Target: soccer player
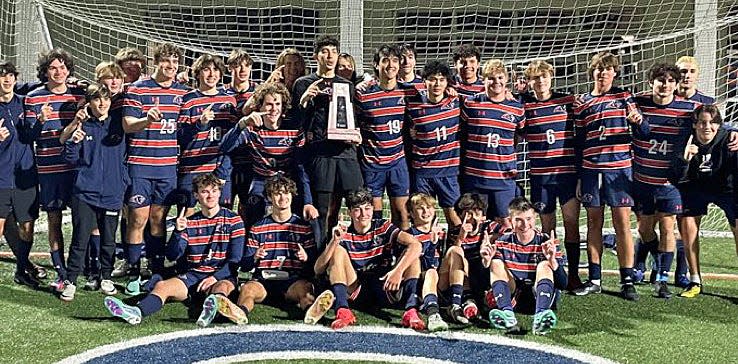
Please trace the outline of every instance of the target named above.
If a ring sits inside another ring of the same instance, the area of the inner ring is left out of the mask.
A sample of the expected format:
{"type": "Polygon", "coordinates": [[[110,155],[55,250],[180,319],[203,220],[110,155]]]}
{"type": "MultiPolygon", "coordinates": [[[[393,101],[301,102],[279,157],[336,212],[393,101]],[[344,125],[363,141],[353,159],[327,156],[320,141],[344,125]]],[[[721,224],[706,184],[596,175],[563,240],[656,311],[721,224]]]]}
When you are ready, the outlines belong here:
{"type": "Polygon", "coordinates": [[[461,110],[462,124],[462,140],[464,152],[462,158],[462,192],[475,192],[487,199],[488,209],[485,213],[487,218],[493,219],[502,224],[506,224],[503,220],[508,217],[507,207],[512,199],[519,193],[516,183],[517,163],[515,146],[516,136],[525,125],[525,113],[522,104],[515,100],[506,99],[508,74],[502,61],[493,58],[485,63],[482,73],[484,92],[469,96],[464,99],[461,110]]]}
{"type": "Polygon", "coordinates": [[[529,64],[524,73],[531,91],[521,95],[526,117],[526,123],[523,133],[528,143],[528,155],[530,163],[530,199],[540,216],[542,231],[550,231],[556,229],[556,211],[557,199],[560,204],[565,233],[564,238],[568,270],[569,289],[579,288],[581,284],[578,273],[580,255],[579,220],[580,204],[576,197],[576,186],[578,179],[576,164],[574,127],[571,115],[574,96],[552,90],[552,81],[555,74],[553,66],[544,61],[534,61],[529,64]]]}
{"type": "Polygon", "coordinates": [[[76,130],[64,145],[64,159],[76,169],[71,201],[73,234],[68,261],[68,281],[60,297],[63,301],[72,301],[75,295],[77,278],[83,271],[85,264],[85,258],[92,246],[89,242],[93,230],[98,230],[100,268],[91,279],[98,281],[101,291],[108,295],[115,295],[117,291],[111,279],[115,247],[115,236],[118,224],[118,213],[123,206],[124,194],[130,180],[124,161],[126,145],[121,118],[110,115],[111,93],[105,85],[90,85],[86,92],[87,109],[79,113],[73,122],[76,126],[76,130]]]}
{"type": "Polygon", "coordinates": [[[220,151],[220,145],[224,136],[235,124],[238,113],[236,98],[218,86],[225,68],[225,64],[220,57],[204,54],[196,59],[192,66],[192,71],[197,83],[198,87],[184,95],[178,121],[177,137],[180,153],[178,168],[178,192],[187,197],[188,216],[192,214],[195,203],[192,192],[192,181],[195,176],[205,173],[213,173],[224,182],[221,191],[221,198],[220,205],[226,207],[232,206],[231,193],[231,164],[230,157],[220,151]]]}
{"type": "Polygon", "coordinates": [[[544,335],[556,326],[557,318],[552,309],[561,290],[567,287],[567,276],[561,261],[561,254],[557,249],[557,242],[553,230],[548,234],[538,231],[535,226],[537,215],[533,206],[525,197],[516,197],[509,206],[514,231],[502,235],[493,242],[489,238],[482,243],[481,252],[485,266],[489,266],[492,277],[492,291],[495,307],[489,313],[490,324],[497,329],[510,329],[518,325],[514,311],[527,314],[534,313],[533,333],[544,335]]]}
{"type": "Polygon", "coordinates": [[[702,286],[699,255],[699,230],[702,217],[707,213],[707,205],[712,202],[723,210],[729,223],[736,242],[736,251],[738,255],[738,236],[736,202],[738,159],[736,152],[729,150],[730,133],[723,124],[719,109],[713,105],[701,105],[694,112],[693,132],[687,142],[683,154],[675,153],[675,169],[678,173],[676,184],[682,197],[683,205],[683,215],[680,228],[680,232],[685,245],[685,254],[689,263],[690,283],[684,291],[680,293],[680,297],[693,298],[702,293],[702,286]]]}
{"type": "Polygon", "coordinates": [[[0,61],[0,165],[4,166],[5,172],[0,174],[0,236],[4,234],[16,258],[16,270],[14,276],[15,283],[37,288],[40,284],[30,272],[34,267],[28,258],[32,247],[34,223],[38,216],[37,184],[38,182],[33,153],[32,143],[25,134],[25,130],[21,127],[24,119],[23,99],[13,91],[17,82],[18,71],[13,63],[6,61],[0,61]]]}
{"type": "Polygon", "coordinates": [[[339,54],[338,61],[336,69],[336,73],[338,76],[350,81],[355,84],[357,83],[356,64],[354,58],[349,54],[344,52],[339,54]]]}
{"type": "Polygon", "coordinates": [[[122,69],[125,74],[124,83],[129,84],[133,83],[141,79],[145,76],[144,72],[147,60],[143,53],[138,49],[129,47],[125,47],[118,51],[115,56],[115,63],[122,69]]]}
{"type": "Polygon", "coordinates": [[[691,133],[692,113],[697,105],[693,102],[675,97],[675,91],[682,76],[678,67],[663,63],[657,63],[652,66],[649,72],[650,93],[638,95],[635,100],[644,117],[648,119],[651,133],[647,136],[636,134],[633,142],[634,160],[633,168],[635,211],[639,215],[638,226],[639,233],[643,242],[636,249],[636,261],[637,275],[642,276],[645,269],[646,255],[651,252],[655,259],[658,269],[655,285],[655,296],[661,298],[671,298],[671,293],[667,285],[669,270],[674,259],[676,244],[675,232],[676,216],[682,213],[682,199],[676,187],[669,182],[671,171],[671,162],[676,154],[681,154],[687,139],[691,133]],[[659,224],[659,236],[655,231],[655,224],[659,224]]]}
{"type": "Polygon", "coordinates": [[[419,193],[411,196],[407,202],[407,208],[412,218],[412,226],[406,231],[417,239],[422,244],[422,250],[420,258],[421,280],[421,295],[423,303],[420,310],[427,315],[427,327],[430,332],[448,330],[448,324],[444,322],[439,312],[438,295],[438,285],[439,277],[438,272],[440,257],[440,249],[439,242],[442,242],[445,237],[444,231],[437,224],[438,220],[436,216],[436,202],[434,198],[425,194],[419,193]]]}
{"type": "Polygon", "coordinates": [[[416,72],[417,51],[413,45],[408,43],[404,43],[399,46],[401,53],[401,66],[398,72],[397,78],[399,83],[405,85],[412,84],[423,85],[423,79],[416,72]]]}
{"type": "Polygon", "coordinates": [[[453,207],[460,196],[460,189],[458,181],[460,156],[460,146],[458,138],[460,112],[458,96],[445,96],[451,76],[451,69],[442,62],[433,59],[425,65],[422,73],[425,89],[417,90],[406,98],[406,116],[410,137],[411,191],[424,193],[437,198],[444,213],[449,226],[459,226],[461,222],[453,207]]]}
{"type": "Polygon", "coordinates": [[[601,281],[602,231],[605,203],[611,207],[613,224],[617,242],[617,253],[620,269],[621,296],[625,299],[633,301],[639,299],[633,283],[634,249],[630,226],[630,214],[633,203],[632,195],[631,148],[632,138],[630,128],[635,133],[648,134],[648,125],[638,110],[630,93],[614,85],[614,80],[619,70],[618,58],[611,53],[601,52],[593,56],[587,73],[594,82],[592,91],[577,97],[574,104],[574,117],[578,142],[582,156],[579,188],[581,199],[587,211],[588,228],[587,235],[589,267],[589,281],[574,293],[578,295],[584,295],[601,292],[601,281]]]}
{"type": "Polygon", "coordinates": [[[335,299],[336,318],[331,325],[334,330],[355,324],[356,319],[349,307],[349,294],[356,297],[352,300],[356,303],[376,306],[402,306],[405,310],[402,320],[402,325],[417,330],[425,330],[425,324],[418,314],[417,284],[420,273],[420,265],[421,243],[411,235],[402,231],[387,220],[373,218],[372,196],[370,191],[363,189],[349,194],[346,200],[352,222],[348,228],[340,225],[333,228],[330,241],[315,263],[315,273],[320,275],[327,272],[335,299]],[[394,265],[391,248],[399,244],[406,247],[401,257],[394,265]]]}
{"type": "Polygon", "coordinates": [[[189,89],[175,81],[182,50],[169,43],[164,43],[154,48],[154,59],[156,68],[151,78],[139,80],[130,85],[124,99],[123,116],[123,126],[128,135],[128,152],[126,160],[131,178],[131,184],[127,193],[128,215],[126,256],[129,267],[129,281],[126,287],[126,294],[135,295],[140,294],[140,261],[142,249],[145,239],[153,273],[159,273],[163,268],[165,241],[165,218],[171,204],[177,183],[178,146],[177,141],[177,123],[184,95],[189,89]],[[144,229],[148,223],[150,235],[144,238],[144,229]]]}
{"type": "Polygon", "coordinates": [[[24,125],[30,138],[36,141],[36,159],[40,183],[39,203],[42,210],[47,212],[48,220],[48,236],[52,263],[57,273],[57,281],[51,284],[54,289],[61,293],[68,278],[64,258],[64,246],[61,225],[62,211],[69,205],[74,176],[73,167],[64,161],[59,136],[62,131],[74,118],[79,105],[84,99],[84,90],[67,86],[67,80],[74,72],[74,65],[71,55],[64,50],[54,49],[40,55],[37,68],[39,80],[46,85],[30,92],[25,99],[25,116],[24,125]]]}
{"type": "Polygon", "coordinates": [[[485,91],[485,87],[483,79],[479,75],[478,71],[481,64],[481,53],[478,47],[471,44],[462,44],[453,52],[453,62],[456,69],[456,74],[453,85],[462,99],[485,91]]]}
{"type": "MultiPolygon", "coordinates": [[[[310,280],[313,275],[312,269],[317,255],[316,246],[312,229],[309,223],[292,212],[292,198],[298,193],[295,182],[286,177],[280,175],[266,180],[265,193],[271,202],[272,210],[270,215],[262,219],[250,228],[245,252],[242,261],[242,270],[249,271],[254,268],[253,279],[241,285],[237,306],[229,305],[224,298],[220,299],[224,304],[218,306],[220,312],[237,323],[244,323],[248,314],[253,311],[255,303],[260,303],[269,298],[276,302],[296,303],[301,310],[306,310],[315,302],[314,287],[310,280]]],[[[332,293],[328,290],[316,307],[321,312],[312,312],[318,315],[313,317],[316,323],[330,308],[333,301],[332,293]]]]}
{"type": "Polygon", "coordinates": [[[241,260],[244,247],[244,227],[241,219],[235,212],[219,206],[221,182],[214,174],[201,174],[193,179],[193,190],[202,210],[189,217],[185,217],[185,208],[179,213],[174,230],[167,246],[167,259],[175,261],[182,257],[186,260],[186,271],[172,278],[159,281],[154,285],[153,291],[133,306],[125,304],[120,300],[112,296],[107,296],[103,302],[112,316],[120,318],[133,325],[139,324],[143,318],[159,311],[167,301],[184,301],[196,295],[207,295],[197,324],[202,327],[208,325],[216,315],[218,308],[218,295],[227,296],[235,289],[237,267],[241,260]]]}
{"type": "Polygon", "coordinates": [[[676,65],[679,69],[682,76],[675,94],[688,100],[703,104],[708,104],[710,105],[715,103],[715,98],[707,95],[696,89],[700,71],[698,62],[693,56],[682,56],[677,60],[676,65]]]}
{"type": "MultiPolygon", "coordinates": [[[[355,94],[353,83],[334,74],[338,58],[339,44],[337,39],[331,36],[323,36],[315,40],[314,49],[314,58],[319,66],[317,72],[300,78],[296,81],[292,91],[293,101],[293,112],[306,134],[306,145],[305,152],[308,157],[307,165],[312,187],[312,196],[320,217],[319,224],[321,232],[329,231],[337,223],[338,211],[341,199],[348,193],[359,189],[364,185],[357,157],[357,145],[361,144],[360,137],[347,141],[329,139],[328,132],[329,105],[332,99],[333,84],[343,83],[349,85],[349,95],[353,98],[355,94]]],[[[318,242],[320,252],[323,243],[318,242]]]]}
{"type": "Polygon", "coordinates": [[[405,231],[409,226],[408,213],[405,207],[409,194],[410,184],[403,141],[405,110],[405,92],[398,86],[397,73],[400,67],[400,53],[398,48],[386,44],[380,46],[375,53],[373,63],[379,82],[369,86],[364,90],[358,90],[356,95],[359,124],[364,142],[360,148],[360,165],[366,186],[372,191],[375,218],[382,218],[383,203],[382,198],[386,189],[389,196],[392,222],[405,231]]]}

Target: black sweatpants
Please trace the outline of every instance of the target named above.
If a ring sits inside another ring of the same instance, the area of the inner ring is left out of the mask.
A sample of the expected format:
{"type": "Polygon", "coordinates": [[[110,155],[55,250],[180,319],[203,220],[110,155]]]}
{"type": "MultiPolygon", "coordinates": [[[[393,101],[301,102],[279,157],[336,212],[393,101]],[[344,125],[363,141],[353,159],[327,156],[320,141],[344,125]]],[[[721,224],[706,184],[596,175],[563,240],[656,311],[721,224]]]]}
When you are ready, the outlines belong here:
{"type": "Polygon", "coordinates": [[[85,257],[89,248],[89,242],[92,230],[97,227],[100,231],[101,238],[100,257],[100,269],[101,279],[110,279],[113,268],[113,262],[115,250],[115,235],[117,230],[119,215],[119,211],[111,211],[90,205],[80,200],[77,196],[73,196],[71,201],[72,221],[73,226],[72,241],[67,262],[68,276],[71,282],[76,284],[77,277],[82,274],[85,263],[85,257]]]}

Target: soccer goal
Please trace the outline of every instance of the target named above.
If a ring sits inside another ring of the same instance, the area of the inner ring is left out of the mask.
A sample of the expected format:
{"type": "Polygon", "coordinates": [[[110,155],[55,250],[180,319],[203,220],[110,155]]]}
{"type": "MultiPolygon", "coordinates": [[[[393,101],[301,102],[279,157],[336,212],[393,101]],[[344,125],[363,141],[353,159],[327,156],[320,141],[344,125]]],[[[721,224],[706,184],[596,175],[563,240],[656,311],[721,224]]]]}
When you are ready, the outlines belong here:
{"type": "MultiPolygon", "coordinates": [[[[272,69],[277,54],[287,47],[293,47],[310,56],[312,41],[320,34],[338,34],[344,50],[356,58],[359,69],[369,70],[374,48],[383,43],[413,43],[418,51],[418,67],[430,59],[449,60],[454,48],[463,43],[473,43],[482,50],[484,60],[494,57],[504,59],[515,76],[533,59],[547,59],[556,69],[555,89],[584,93],[589,87],[586,70],[590,56],[597,51],[608,50],[618,54],[623,65],[619,82],[636,93],[645,89],[648,68],[656,61],[673,62],[682,55],[694,55],[701,64],[700,89],[715,97],[727,113],[727,121],[734,121],[738,86],[738,4],[733,0],[530,0],[523,1],[461,0],[418,1],[414,0],[172,0],[164,2],[137,0],[5,0],[0,3],[0,57],[16,61],[26,80],[33,79],[36,52],[51,47],[63,47],[75,56],[78,77],[90,79],[98,61],[111,59],[117,49],[127,46],[137,47],[150,55],[153,45],[166,40],[186,49],[186,65],[204,51],[224,55],[236,47],[244,48],[255,60],[253,79],[265,79],[272,69]]],[[[703,223],[704,232],[717,235],[730,233],[727,223],[719,210],[712,209],[703,223]]],[[[520,159],[520,170],[524,172],[527,166],[524,147],[520,159]]],[[[521,182],[526,185],[526,173],[521,173],[521,182]]]]}

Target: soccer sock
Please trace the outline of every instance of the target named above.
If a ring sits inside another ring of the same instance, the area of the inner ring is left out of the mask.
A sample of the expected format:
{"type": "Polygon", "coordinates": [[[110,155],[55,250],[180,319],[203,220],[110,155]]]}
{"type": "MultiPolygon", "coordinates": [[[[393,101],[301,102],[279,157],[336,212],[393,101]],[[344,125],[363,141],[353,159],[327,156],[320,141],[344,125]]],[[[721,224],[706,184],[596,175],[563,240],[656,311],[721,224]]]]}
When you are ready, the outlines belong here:
{"type": "Polygon", "coordinates": [[[580,242],[566,242],[565,245],[568,273],[568,277],[578,277],[578,271],[580,259],[580,242]]]}
{"type": "Polygon", "coordinates": [[[691,274],[690,276],[690,280],[692,283],[701,284],[701,278],[699,274],[691,274]]]}
{"type": "Polygon", "coordinates": [[[55,250],[50,252],[52,264],[60,280],[67,280],[67,273],[64,262],[63,252],[59,250],[55,250]]]}
{"type": "Polygon", "coordinates": [[[405,310],[418,306],[418,301],[417,288],[418,278],[409,278],[401,283],[401,287],[403,291],[402,300],[405,304],[405,310]]]}
{"type": "Polygon", "coordinates": [[[140,301],[137,305],[141,311],[142,316],[148,316],[158,311],[162,308],[163,304],[161,298],[153,294],[149,294],[140,301]]]}
{"type": "Polygon", "coordinates": [[[492,291],[494,295],[497,306],[500,309],[513,311],[510,288],[507,282],[498,280],[492,283],[492,291]]]}
{"type": "Polygon", "coordinates": [[[340,308],[349,308],[348,300],[348,296],[347,287],[345,284],[338,283],[332,285],[332,290],[335,296],[335,300],[334,307],[336,311],[340,308]]]}
{"type": "Polygon", "coordinates": [[[644,242],[638,242],[635,246],[635,268],[642,272],[646,270],[645,266],[648,254],[648,250],[644,242]]]}
{"type": "Polygon", "coordinates": [[[589,276],[589,281],[594,284],[600,285],[601,283],[601,264],[597,264],[590,261],[589,264],[588,268],[589,276]]]}
{"type": "Polygon", "coordinates": [[[17,249],[18,255],[16,258],[16,268],[18,273],[24,273],[27,269],[31,267],[31,263],[29,259],[30,254],[32,247],[33,242],[24,240],[19,238],[17,242],[17,249]]]}
{"type": "Polygon", "coordinates": [[[555,296],[555,290],[553,281],[549,279],[545,278],[539,281],[536,285],[536,308],[535,313],[539,313],[548,309],[552,306],[552,303],[555,296]]]}
{"type": "Polygon", "coordinates": [[[461,302],[463,293],[463,286],[458,284],[453,284],[450,286],[451,294],[451,300],[452,304],[461,306],[461,302]]]}
{"type": "Polygon", "coordinates": [[[164,261],[165,243],[165,237],[155,236],[147,236],[146,238],[147,256],[150,262],[150,266],[153,273],[162,273],[160,272],[163,268],[164,261]]]}
{"type": "Polygon", "coordinates": [[[424,310],[427,315],[431,315],[435,314],[439,312],[438,298],[436,294],[434,294],[430,293],[425,296],[423,300],[423,306],[424,310]]]}
{"type": "Polygon", "coordinates": [[[621,280],[621,284],[633,284],[633,275],[634,269],[632,268],[619,268],[621,280]]]}
{"type": "Polygon", "coordinates": [[[143,244],[126,244],[126,256],[129,267],[129,276],[139,276],[140,268],[140,260],[143,248],[143,244]]]}
{"type": "Polygon", "coordinates": [[[91,235],[89,241],[89,261],[90,265],[89,270],[91,275],[96,276],[100,273],[100,264],[99,260],[101,239],[100,235],[91,235]]]}
{"type": "Polygon", "coordinates": [[[659,274],[657,278],[659,282],[664,282],[668,281],[669,273],[674,257],[674,252],[665,252],[659,251],[657,257],[657,261],[659,265],[659,274]]]}
{"type": "Polygon", "coordinates": [[[376,220],[377,219],[382,219],[383,217],[383,211],[381,210],[375,210],[374,209],[372,218],[376,220]]]}
{"type": "Polygon", "coordinates": [[[688,273],[688,267],[684,250],[684,242],[679,238],[676,242],[676,262],[675,275],[677,278],[682,276],[686,276],[688,273]]]}

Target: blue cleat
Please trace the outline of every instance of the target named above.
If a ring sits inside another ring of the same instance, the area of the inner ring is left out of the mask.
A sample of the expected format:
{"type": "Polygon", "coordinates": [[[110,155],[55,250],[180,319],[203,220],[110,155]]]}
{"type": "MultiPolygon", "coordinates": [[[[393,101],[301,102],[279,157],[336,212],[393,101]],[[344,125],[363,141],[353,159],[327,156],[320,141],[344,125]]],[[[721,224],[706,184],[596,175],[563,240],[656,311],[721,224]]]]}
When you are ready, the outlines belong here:
{"type": "Polygon", "coordinates": [[[120,318],[125,321],[132,325],[136,325],[140,323],[142,318],[142,313],[138,307],[125,304],[120,300],[112,296],[106,296],[104,300],[105,306],[111,315],[115,317],[120,318]]]}

